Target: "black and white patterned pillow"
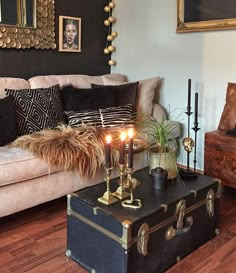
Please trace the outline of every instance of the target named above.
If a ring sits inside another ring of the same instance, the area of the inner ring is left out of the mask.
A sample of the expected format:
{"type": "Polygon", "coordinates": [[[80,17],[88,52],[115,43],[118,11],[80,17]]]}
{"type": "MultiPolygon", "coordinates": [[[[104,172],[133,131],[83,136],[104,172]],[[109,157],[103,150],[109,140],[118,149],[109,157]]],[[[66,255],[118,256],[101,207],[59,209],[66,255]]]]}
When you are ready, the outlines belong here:
{"type": "Polygon", "coordinates": [[[35,132],[48,128],[52,128],[56,127],[59,123],[63,121],[63,109],[61,100],[60,87],[59,85],[55,85],[48,88],[30,89],[12,90],[14,89],[5,89],[6,95],[12,95],[14,102],[16,113],[16,117],[19,133],[19,135],[29,134],[35,132]]]}
{"type": "Polygon", "coordinates": [[[129,125],[134,123],[134,119],[133,106],[132,104],[128,104],[123,106],[113,107],[102,109],[100,109],[100,111],[102,122],[102,126],[103,128],[120,127],[124,127],[129,126],[129,125]]]}
{"type": "Polygon", "coordinates": [[[125,127],[129,126],[134,123],[133,105],[129,104],[128,105],[108,108],[95,110],[91,111],[82,112],[66,111],[64,112],[66,116],[68,123],[69,126],[73,127],[77,127],[83,124],[87,124],[98,127],[108,128],[125,127]]]}
{"type": "Polygon", "coordinates": [[[99,110],[93,110],[85,112],[66,111],[64,113],[65,115],[69,126],[73,127],[77,127],[83,125],[81,124],[85,124],[97,127],[102,127],[101,115],[100,114],[99,110]]]}

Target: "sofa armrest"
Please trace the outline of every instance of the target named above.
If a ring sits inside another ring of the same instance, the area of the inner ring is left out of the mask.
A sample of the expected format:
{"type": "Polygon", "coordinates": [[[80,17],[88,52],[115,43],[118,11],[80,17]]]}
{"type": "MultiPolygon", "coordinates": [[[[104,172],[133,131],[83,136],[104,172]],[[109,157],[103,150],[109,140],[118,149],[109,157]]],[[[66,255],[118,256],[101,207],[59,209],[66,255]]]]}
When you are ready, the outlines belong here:
{"type": "Polygon", "coordinates": [[[167,119],[167,115],[165,110],[164,107],[159,104],[153,104],[153,111],[152,115],[158,122],[162,122],[160,121],[167,119]]]}

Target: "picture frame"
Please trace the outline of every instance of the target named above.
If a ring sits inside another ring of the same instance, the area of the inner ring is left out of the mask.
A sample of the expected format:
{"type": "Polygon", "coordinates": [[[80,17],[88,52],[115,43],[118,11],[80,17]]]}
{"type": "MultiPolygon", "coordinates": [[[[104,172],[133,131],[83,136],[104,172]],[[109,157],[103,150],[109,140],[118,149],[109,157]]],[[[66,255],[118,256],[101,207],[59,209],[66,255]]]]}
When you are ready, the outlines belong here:
{"type": "Polygon", "coordinates": [[[77,17],[63,16],[59,16],[59,51],[64,52],[81,52],[81,18],[77,17]]]}
{"type": "Polygon", "coordinates": [[[177,23],[176,32],[195,32],[204,31],[221,30],[225,30],[236,29],[236,15],[235,0],[210,0],[206,1],[196,0],[177,0],[177,23]]]}

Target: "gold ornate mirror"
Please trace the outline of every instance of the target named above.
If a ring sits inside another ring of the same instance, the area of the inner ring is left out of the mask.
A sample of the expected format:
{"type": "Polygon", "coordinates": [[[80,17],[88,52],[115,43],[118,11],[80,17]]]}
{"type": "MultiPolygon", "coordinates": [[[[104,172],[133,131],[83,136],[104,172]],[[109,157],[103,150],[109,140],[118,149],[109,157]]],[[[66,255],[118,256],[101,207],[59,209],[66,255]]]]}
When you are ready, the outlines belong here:
{"type": "Polygon", "coordinates": [[[55,29],[54,0],[0,0],[0,47],[5,48],[23,48],[21,49],[29,48],[54,49],[56,48],[55,39],[55,29]]]}
{"type": "Polygon", "coordinates": [[[0,0],[0,24],[13,26],[32,27],[36,28],[36,0],[0,0]]]}

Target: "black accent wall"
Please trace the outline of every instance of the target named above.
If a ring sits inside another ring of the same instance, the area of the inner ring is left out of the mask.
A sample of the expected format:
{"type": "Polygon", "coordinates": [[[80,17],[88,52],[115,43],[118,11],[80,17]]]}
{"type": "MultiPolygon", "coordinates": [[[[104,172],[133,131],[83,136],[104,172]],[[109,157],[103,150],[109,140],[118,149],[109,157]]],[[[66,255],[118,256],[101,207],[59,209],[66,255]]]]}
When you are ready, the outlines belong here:
{"type": "Polygon", "coordinates": [[[102,22],[107,18],[107,14],[104,11],[104,7],[110,0],[55,0],[55,18],[56,40],[57,48],[53,50],[54,49],[12,49],[0,48],[0,76],[18,77],[27,79],[36,75],[59,74],[77,74],[100,75],[110,73],[110,67],[108,64],[109,56],[104,54],[103,50],[106,44],[107,29],[102,22]],[[68,52],[59,52],[58,47],[59,35],[58,37],[59,23],[59,15],[76,17],[80,17],[82,19],[81,26],[81,48],[82,52],[78,53],[68,52]]]}

